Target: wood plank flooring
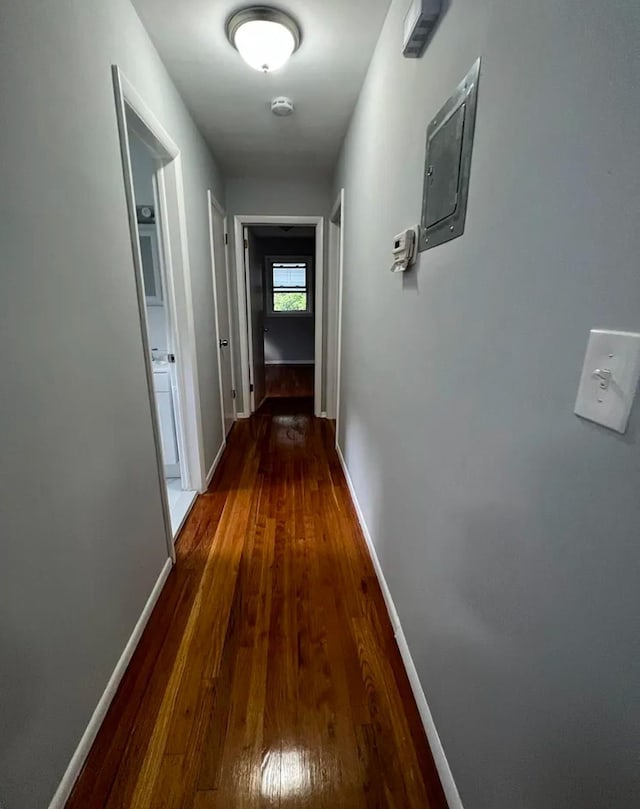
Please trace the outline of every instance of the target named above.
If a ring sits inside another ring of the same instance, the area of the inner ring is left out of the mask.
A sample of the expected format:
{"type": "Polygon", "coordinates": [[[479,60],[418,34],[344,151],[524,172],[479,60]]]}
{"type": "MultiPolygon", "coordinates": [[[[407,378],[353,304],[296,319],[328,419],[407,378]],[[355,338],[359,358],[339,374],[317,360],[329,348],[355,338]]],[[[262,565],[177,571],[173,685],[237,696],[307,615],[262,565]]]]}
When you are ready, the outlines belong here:
{"type": "Polygon", "coordinates": [[[332,426],[309,415],[286,416],[266,413],[236,425],[209,492],[198,499],[177,544],[178,561],[169,578],[73,792],[66,809],[273,809],[445,809],[446,805],[376,579],[333,446],[332,426]]]}
{"type": "Polygon", "coordinates": [[[309,365],[265,365],[266,397],[314,397],[314,364],[309,365]]]}

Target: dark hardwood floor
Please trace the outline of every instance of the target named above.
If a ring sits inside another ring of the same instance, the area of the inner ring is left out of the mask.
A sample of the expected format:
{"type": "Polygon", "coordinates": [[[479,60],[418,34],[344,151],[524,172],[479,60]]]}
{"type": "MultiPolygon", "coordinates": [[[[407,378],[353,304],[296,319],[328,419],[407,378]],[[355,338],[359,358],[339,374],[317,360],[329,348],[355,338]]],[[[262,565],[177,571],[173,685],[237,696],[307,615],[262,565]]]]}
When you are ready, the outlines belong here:
{"type": "Polygon", "coordinates": [[[266,381],[266,396],[271,398],[280,397],[313,397],[314,391],[314,365],[265,365],[266,381]]]}
{"type": "Polygon", "coordinates": [[[444,809],[446,805],[376,579],[335,451],[330,423],[305,415],[289,416],[264,413],[236,425],[209,492],[198,499],[177,544],[178,559],[113,702],[66,809],[230,809],[254,807],[317,809],[444,809]]]}

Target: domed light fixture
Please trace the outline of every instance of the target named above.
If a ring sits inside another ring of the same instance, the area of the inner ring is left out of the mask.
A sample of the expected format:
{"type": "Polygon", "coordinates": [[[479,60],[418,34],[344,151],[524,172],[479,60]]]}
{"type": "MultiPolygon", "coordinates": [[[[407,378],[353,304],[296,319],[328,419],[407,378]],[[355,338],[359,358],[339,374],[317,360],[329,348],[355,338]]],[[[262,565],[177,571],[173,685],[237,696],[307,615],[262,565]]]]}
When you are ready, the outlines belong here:
{"type": "Polygon", "coordinates": [[[226,30],[229,41],[239,52],[245,62],[253,68],[266,73],[281,68],[300,45],[301,39],[300,29],[294,19],[284,12],[270,7],[254,6],[235,12],[227,21],[226,30]]]}

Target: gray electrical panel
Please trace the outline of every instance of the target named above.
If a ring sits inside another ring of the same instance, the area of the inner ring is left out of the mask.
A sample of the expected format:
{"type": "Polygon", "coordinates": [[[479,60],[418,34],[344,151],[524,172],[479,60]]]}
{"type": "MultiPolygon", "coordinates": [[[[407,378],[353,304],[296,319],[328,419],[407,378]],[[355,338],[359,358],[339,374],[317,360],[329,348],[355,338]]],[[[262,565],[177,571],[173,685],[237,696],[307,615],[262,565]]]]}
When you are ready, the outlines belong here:
{"type": "Polygon", "coordinates": [[[431,122],[427,131],[427,138],[419,250],[423,251],[460,236],[464,231],[475,121],[480,63],[479,58],[460,85],[431,122]]]}

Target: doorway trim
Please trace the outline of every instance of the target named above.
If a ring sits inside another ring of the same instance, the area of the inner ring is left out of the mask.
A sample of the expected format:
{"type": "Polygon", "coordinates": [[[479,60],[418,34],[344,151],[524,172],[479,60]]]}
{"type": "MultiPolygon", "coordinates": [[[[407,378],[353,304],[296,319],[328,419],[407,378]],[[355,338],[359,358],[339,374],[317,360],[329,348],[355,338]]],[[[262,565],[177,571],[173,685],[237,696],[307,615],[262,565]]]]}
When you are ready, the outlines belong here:
{"type": "MultiPolygon", "coordinates": [[[[214,247],[214,233],[212,209],[216,210],[223,220],[224,238],[224,269],[227,285],[227,303],[228,319],[230,332],[234,331],[231,307],[231,294],[228,235],[228,219],[225,209],[217,200],[210,188],[207,192],[210,246],[212,274],[214,297],[214,309],[216,340],[218,341],[218,369],[220,396],[222,431],[223,438],[220,453],[226,445],[226,436],[224,410],[224,393],[220,346],[219,342],[221,338],[218,314],[218,300],[216,280],[216,265],[214,247]]],[[[228,337],[229,341],[231,364],[231,375],[232,389],[236,391],[235,374],[235,362],[234,343],[231,332],[228,337]]],[[[233,413],[234,421],[238,418],[236,400],[234,395],[233,400],[233,413]]]]}
{"type": "Polygon", "coordinates": [[[238,414],[239,418],[251,416],[251,405],[249,367],[249,342],[251,338],[251,323],[247,316],[249,300],[248,280],[244,265],[244,243],[243,228],[253,225],[298,225],[315,227],[315,265],[314,316],[315,320],[314,353],[314,414],[319,417],[325,415],[322,411],[323,343],[324,267],[324,216],[276,216],[254,215],[234,215],[234,249],[236,269],[236,287],[238,307],[241,377],[243,397],[243,412],[238,414]]]}
{"type": "Polygon", "coordinates": [[[186,489],[201,491],[205,490],[204,450],[195,344],[195,334],[181,159],[180,150],[142,98],[117,65],[112,65],[112,72],[125,190],[145,367],[168,549],[171,557],[175,562],[175,551],[164,472],[159,425],[155,401],[151,355],[146,324],[146,310],[140,249],[138,241],[135,197],[129,147],[128,126],[132,128],[155,155],[160,228],[158,233],[164,260],[168,315],[173,342],[172,350],[176,357],[177,397],[178,406],[176,416],[179,450],[185,462],[183,484],[186,489]]]}
{"type": "Polygon", "coordinates": [[[332,391],[335,395],[333,401],[329,401],[329,389],[327,393],[327,409],[330,418],[334,416],[336,421],[335,430],[336,448],[338,444],[340,413],[342,351],[343,278],[344,274],[344,211],[345,189],[341,188],[331,211],[329,229],[329,269],[330,277],[334,282],[330,287],[330,293],[328,297],[329,317],[332,311],[336,311],[336,320],[333,328],[328,323],[328,343],[333,342],[333,348],[328,348],[328,365],[327,380],[331,374],[333,378],[332,391]]]}

